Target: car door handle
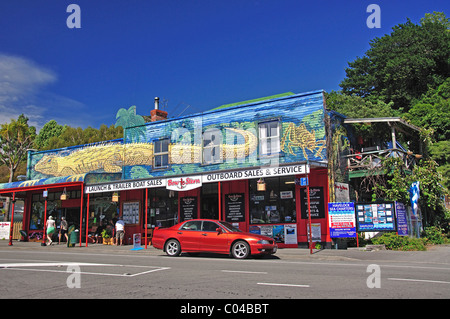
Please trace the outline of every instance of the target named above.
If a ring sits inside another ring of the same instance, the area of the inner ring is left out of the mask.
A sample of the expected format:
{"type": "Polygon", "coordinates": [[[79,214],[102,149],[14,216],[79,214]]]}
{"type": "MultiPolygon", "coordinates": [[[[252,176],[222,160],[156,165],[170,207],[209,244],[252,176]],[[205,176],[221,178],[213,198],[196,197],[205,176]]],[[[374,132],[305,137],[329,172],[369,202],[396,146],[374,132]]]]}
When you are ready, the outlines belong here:
{"type": "Polygon", "coordinates": [[[207,236],[207,233],[202,233],[202,236],[207,236]]]}
{"type": "Polygon", "coordinates": [[[177,234],[183,234],[183,232],[177,232],[177,234]]]}

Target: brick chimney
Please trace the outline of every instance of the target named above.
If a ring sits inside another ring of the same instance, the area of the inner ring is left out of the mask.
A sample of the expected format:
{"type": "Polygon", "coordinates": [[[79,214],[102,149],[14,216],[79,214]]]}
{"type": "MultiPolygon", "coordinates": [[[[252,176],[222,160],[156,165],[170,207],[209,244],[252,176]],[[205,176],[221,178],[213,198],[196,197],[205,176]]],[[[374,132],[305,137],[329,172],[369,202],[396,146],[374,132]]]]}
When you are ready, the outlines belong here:
{"type": "Polygon", "coordinates": [[[165,111],[159,110],[159,97],[155,97],[155,105],[154,109],[152,109],[150,113],[151,117],[151,122],[153,122],[167,119],[168,113],[165,111]]]}

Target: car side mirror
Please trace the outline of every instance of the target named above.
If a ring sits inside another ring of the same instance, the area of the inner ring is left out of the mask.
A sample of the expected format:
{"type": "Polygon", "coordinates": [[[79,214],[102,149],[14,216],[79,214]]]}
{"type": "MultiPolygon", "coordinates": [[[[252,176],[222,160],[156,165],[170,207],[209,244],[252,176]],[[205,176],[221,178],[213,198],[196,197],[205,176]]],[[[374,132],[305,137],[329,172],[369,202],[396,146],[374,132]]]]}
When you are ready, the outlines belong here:
{"type": "Polygon", "coordinates": [[[222,233],[222,229],[219,227],[220,228],[216,228],[216,233],[217,231],[219,235],[220,234],[222,233]]]}

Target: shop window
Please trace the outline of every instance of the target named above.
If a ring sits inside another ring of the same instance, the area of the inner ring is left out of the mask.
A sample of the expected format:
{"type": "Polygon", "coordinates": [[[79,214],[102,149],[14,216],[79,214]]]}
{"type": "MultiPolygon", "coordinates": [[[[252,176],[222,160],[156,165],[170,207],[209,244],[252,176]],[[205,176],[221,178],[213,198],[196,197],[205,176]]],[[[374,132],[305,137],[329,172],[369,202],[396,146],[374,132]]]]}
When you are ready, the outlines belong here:
{"type": "Polygon", "coordinates": [[[278,119],[273,121],[259,123],[258,127],[259,131],[259,152],[260,156],[267,156],[278,155],[280,151],[280,134],[279,123],[278,119]]]}
{"type": "Polygon", "coordinates": [[[154,142],[154,166],[153,166],[155,169],[164,168],[168,167],[169,163],[169,150],[168,152],[169,144],[169,139],[167,138],[165,139],[158,140],[154,142]]]}
{"type": "MultiPolygon", "coordinates": [[[[106,228],[113,229],[117,220],[119,213],[119,204],[111,200],[112,196],[112,192],[106,192],[104,193],[98,193],[90,194],[89,209],[89,225],[92,231],[97,231],[98,228],[98,234],[101,235],[101,231],[106,228]]],[[[68,216],[69,220],[78,215],[74,216],[68,216]]]]}
{"type": "Polygon", "coordinates": [[[220,130],[216,129],[212,129],[204,132],[203,135],[203,164],[208,164],[223,163],[223,156],[221,150],[220,144],[222,143],[222,135],[220,130]]]}
{"type": "MultiPolygon", "coordinates": [[[[169,191],[165,188],[153,188],[148,190],[148,202],[147,215],[148,228],[161,227],[170,227],[178,223],[178,192],[173,191],[169,191]]],[[[145,229],[145,216],[142,220],[142,224],[145,229]]]]}
{"type": "Polygon", "coordinates": [[[44,230],[45,221],[45,216],[46,214],[48,219],[51,215],[55,220],[58,227],[62,216],[64,216],[64,209],[60,207],[60,203],[58,195],[60,195],[60,192],[55,193],[49,192],[47,196],[47,215],[45,210],[45,199],[43,196],[42,192],[40,193],[32,195],[31,212],[29,230],[44,230]]]}
{"type": "Polygon", "coordinates": [[[250,195],[250,202],[249,206],[250,212],[250,224],[265,224],[288,223],[292,223],[296,222],[295,190],[294,176],[287,176],[285,177],[281,177],[265,178],[264,181],[266,184],[266,191],[257,191],[257,179],[251,180],[249,181],[250,195]]]}

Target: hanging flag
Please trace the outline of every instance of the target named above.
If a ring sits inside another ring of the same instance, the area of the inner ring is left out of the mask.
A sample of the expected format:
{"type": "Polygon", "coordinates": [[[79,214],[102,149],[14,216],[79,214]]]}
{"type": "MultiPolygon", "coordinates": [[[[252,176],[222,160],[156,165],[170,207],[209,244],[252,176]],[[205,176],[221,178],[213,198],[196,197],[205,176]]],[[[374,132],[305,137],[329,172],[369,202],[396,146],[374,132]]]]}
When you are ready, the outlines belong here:
{"type": "Polygon", "coordinates": [[[419,186],[419,181],[412,183],[409,189],[411,206],[412,207],[413,215],[416,216],[418,215],[418,203],[420,191],[419,186]]]}

